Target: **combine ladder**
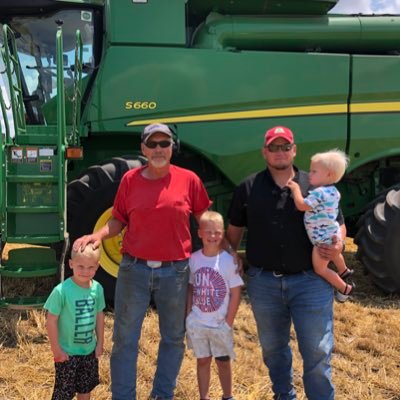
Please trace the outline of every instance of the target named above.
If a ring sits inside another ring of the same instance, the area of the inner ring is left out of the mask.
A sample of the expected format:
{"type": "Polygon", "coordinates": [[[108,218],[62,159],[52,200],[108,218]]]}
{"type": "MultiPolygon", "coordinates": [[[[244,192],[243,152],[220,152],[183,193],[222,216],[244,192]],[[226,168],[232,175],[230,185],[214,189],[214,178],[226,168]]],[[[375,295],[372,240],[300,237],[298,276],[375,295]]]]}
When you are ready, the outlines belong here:
{"type": "MultiPolygon", "coordinates": [[[[36,278],[53,276],[63,280],[64,276],[64,260],[68,245],[68,235],[66,229],[66,173],[67,169],[66,150],[69,143],[76,146],[78,130],[75,120],[70,135],[66,134],[65,102],[62,31],[60,26],[57,33],[57,126],[25,126],[24,104],[20,78],[20,67],[13,33],[10,28],[4,26],[4,44],[0,52],[7,70],[1,72],[6,73],[15,128],[15,138],[10,137],[9,123],[5,122],[6,132],[2,135],[1,174],[1,219],[0,308],[25,309],[42,307],[48,295],[8,296],[5,292],[4,278],[36,278]],[[3,246],[7,243],[21,243],[29,245],[8,251],[8,259],[3,259],[3,246]],[[63,243],[61,258],[57,261],[55,249],[46,246],[63,243]]],[[[75,87],[74,114],[80,110],[80,87],[82,62],[75,64],[75,87]]],[[[82,57],[82,47],[78,31],[77,36],[77,58],[82,57]]],[[[2,110],[4,119],[7,106],[0,94],[2,110]]]]}

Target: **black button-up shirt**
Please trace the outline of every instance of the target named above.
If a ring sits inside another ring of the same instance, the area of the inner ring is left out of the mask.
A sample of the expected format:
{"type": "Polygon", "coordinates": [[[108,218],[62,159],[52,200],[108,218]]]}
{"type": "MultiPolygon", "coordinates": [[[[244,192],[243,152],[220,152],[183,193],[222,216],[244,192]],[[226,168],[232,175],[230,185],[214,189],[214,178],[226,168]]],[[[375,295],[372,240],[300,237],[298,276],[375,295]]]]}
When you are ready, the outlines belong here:
{"type": "MultiPolygon", "coordinates": [[[[272,271],[278,271],[290,274],[312,269],[312,245],[307,235],[304,225],[304,212],[297,210],[288,187],[280,188],[274,181],[268,169],[247,177],[237,188],[233,197],[228,215],[231,226],[247,227],[246,257],[251,265],[272,271]]],[[[307,196],[311,187],[308,180],[308,173],[295,169],[295,175],[294,179],[300,186],[303,197],[307,196]]],[[[338,223],[343,224],[343,216],[339,212],[338,223]]]]}

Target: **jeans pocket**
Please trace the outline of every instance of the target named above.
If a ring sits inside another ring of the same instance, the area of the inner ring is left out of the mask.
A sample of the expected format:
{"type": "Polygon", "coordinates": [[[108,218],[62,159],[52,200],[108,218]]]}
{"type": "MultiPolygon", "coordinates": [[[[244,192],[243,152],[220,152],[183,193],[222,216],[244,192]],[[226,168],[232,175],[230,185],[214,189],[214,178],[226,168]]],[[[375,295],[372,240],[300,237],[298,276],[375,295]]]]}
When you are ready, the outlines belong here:
{"type": "Polygon", "coordinates": [[[174,267],[176,272],[179,274],[183,274],[187,272],[189,267],[189,266],[188,262],[177,262],[179,263],[174,263],[174,267]]]}
{"type": "Polygon", "coordinates": [[[120,264],[119,267],[120,270],[127,270],[134,266],[134,260],[131,256],[124,254],[120,264]]]}

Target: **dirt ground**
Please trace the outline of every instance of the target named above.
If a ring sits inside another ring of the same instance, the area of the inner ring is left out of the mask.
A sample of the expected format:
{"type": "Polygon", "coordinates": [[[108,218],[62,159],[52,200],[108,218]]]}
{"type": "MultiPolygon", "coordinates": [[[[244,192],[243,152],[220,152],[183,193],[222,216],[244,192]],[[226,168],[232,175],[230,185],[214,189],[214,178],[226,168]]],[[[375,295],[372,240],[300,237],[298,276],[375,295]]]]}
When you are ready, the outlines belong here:
{"type": "MultiPolygon", "coordinates": [[[[344,304],[335,303],[335,346],[333,360],[333,376],[337,391],[336,400],[400,400],[400,295],[387,295],[378,290],[363,273],[362,267],[355,259],[355,246],[348,240],[345,257],[347,261],[356,271],[354,278],[357,284],[357,290],[354,296],[344,304]]],[[[0,310],[0,400],[42,400],[50,398],[53,384],[53,363],[45,328],[45,317],[43,311],[17,312],[0,310]]],[[[272,400],[271,384],[261,358],[254,320],[244,291],[234,328],[237,359],[233,364],[233,376],[234,392],[236,400],[272,400]]],[[[138,375],[138,400],[147,400],[150,390],[155,367],[159,334],[157,316],[154,311],[150,310],[143,327],[140,349],[138,375]]],[[[176,400],[198,400],[195,361],[191,353],[187,350],[178,381],[176,400]]],[[[106,320],[106,339],[105,352],[100,361],[101,384],[93,392],[92,398],[98,400],[110,399],[109,359],[112,343],[111,339],[113,320],[113,314],[107,311],[106,320]]],[[[298,400],[305,399],[302,389],[302,368],[293,331],[295,382],[298,392],[298,400]]],[[[211,395],[213,399],[220,399],[221,393],[215,370],[213,368],[211,384],[211,395]]]]}

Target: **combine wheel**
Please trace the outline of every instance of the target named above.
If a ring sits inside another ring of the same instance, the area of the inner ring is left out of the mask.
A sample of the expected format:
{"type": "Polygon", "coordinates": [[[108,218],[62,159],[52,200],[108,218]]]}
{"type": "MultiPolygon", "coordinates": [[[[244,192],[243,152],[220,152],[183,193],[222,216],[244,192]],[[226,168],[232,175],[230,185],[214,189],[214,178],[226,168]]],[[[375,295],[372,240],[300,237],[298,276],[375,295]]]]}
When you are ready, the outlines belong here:
{"type": "Polygon", "coordinates": [[[385,197],[379,196],[369,207],[365,214],[360,219],[358,226],[358,231],[354,241],[358,246],[357,257],[362,263],[376,285],[386,292],[391,293],[400,291],[400,185],[393,188],[387,192],[385,197]]]}
{"type": "MultiPolygon", "coordinates": [[[[122,176],[130,169],[141,166],[146,162],[143,156],[131,159],[127,158],[114,158],[99,165],[93,166],[89,168],[77,179],[71,182],[68,186],[67,202],[68,206],[68,228],[71,246],[78,237],[91,233],[105,225],[111,217],[111,212],[114,198],[122,176]]],[[[106,302],[113,305],[115,282],[117,276],[119,263],[121,259],[120,249],[123,233],[116,237],[103,241],[102,246],[102,254],[100,262],[101,266],[98,270],[95,277],[104,287],[106,302]]],[[[67,264],[66,269],[66,275],[69,275],[69,268],[67,264]]]]}

